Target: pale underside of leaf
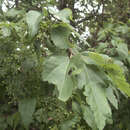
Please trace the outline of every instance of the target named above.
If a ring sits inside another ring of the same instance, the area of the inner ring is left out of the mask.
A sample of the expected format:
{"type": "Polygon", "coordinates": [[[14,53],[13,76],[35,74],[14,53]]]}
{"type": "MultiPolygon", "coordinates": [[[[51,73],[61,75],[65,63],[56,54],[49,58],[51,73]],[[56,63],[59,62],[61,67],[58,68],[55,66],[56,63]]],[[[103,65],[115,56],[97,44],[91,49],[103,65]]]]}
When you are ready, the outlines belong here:
{"type": "Polygon", "coordinates": [[[65,56],[53,56],[51,57],[47,60],[43,66],[44,66],[43,69],[42,77],[43,81],[49,81],[47,82],[52,83],[56,85],[58,89],[59,93],[59,99],[63,101],[65,101],[72,95],[73,83],[71,78],[68,74],[69,66],[69,58],[65,56]]]}

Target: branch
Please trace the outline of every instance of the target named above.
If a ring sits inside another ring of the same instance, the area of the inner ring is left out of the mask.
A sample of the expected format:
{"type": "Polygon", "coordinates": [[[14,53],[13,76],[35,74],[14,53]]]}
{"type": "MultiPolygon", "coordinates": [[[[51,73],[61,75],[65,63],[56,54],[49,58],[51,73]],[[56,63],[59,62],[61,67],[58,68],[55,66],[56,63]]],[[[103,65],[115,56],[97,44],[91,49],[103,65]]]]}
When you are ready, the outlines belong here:
{"type": "MultiPolygon", "coordinates": [[[[86,20],[90,20],[96,16],[97,17],[102,17],[102,14],[96,14],[98,15],[90,14],[90,16],[84,18],[78,21],[77,24],[79,24],[86,21],[86,20]]],[[[103,18],[111,18],[111,15],[107,14],[105,14],[104,13],[103,18]]]]}
{"type": "Polygon", "coordinates": [[[67,0],[59,0],[58,9],[61,10],[65,8],[67,8],[67,0]]]}
{"type": "Polygon", "coordinates": [[[16,9],[17,7],[18,9],[19,0],[15,0],[16,9]]]}

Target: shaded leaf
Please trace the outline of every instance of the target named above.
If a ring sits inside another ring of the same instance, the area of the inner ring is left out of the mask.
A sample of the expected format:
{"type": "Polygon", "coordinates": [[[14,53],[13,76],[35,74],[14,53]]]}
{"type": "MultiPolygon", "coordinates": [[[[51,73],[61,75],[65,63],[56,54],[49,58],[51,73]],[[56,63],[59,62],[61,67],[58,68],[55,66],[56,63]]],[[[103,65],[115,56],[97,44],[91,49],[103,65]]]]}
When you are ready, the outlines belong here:
{"type": "Polygon", "coordinates": [[[72,104],[72,110],[77,113],[80,114],[81,110],[80,106],[77,102],[73,101],[72,104]]]}
{"type": "Polygon", "coordinates": [[[32,121],[32,116],[35,110],[36,103],[36,99],[32,98],[25,98],[27,99],[23,99],[19,101],[19,107],[18,105],[19,109],[19,110],[23,124],[24,124],[25,128],[28,128],[29,125],[32,121]]]}
{"type": "Polygon", "coordinates": [[[35,36],[38,30],[38,26],[40,22],[42,17],[40,12],[34,11],[29,11],[26,16],[26,21],[28,25],[29,33],[29,34],[31,37],[35,36]]]}
{"type": "Polygon", "coordinates": [[[111,87],[107,87],[109,88],[106,88],[106,95],[111,104],[117,109],[118,109],[118,102],[115,96],[112,88],[111,87]]]}
{"type": "Polygon", "coordinates": [[[60,130],[71,130],[72,126],[76,124],[79,120],[80,119],[76,116],[74,117],[73,118],[62,123],[60,127],[60,130]]]}
{"type": "Polygon", "coordinates": [[[52,28],[51,33],[51,38],[55,45],[56,46],[61,49],[65,49],[69,48],[69,45],[70,43],[68,39],[69,39],[70,31],[70,30],[66,25],[62,24],[58,25],[52,28]]]}

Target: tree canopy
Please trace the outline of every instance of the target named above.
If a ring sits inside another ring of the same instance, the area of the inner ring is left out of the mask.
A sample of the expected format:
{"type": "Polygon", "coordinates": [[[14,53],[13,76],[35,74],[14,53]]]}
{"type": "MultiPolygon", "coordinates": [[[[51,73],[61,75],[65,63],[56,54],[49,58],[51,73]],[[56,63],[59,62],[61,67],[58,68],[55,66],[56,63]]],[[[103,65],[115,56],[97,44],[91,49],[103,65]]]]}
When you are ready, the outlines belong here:
{"type": "Polygon", "coordinates": [[[130,54],[129,50],[130,46],[130,0],[43,0],[0,0],[0,100],[0,129],[4,130],[8,129],[27,130],[71,130],[75,129],[80,130],[115,130],[130,129],[129,121],[130,109],[129,101],[130,93],[130,54]]]}

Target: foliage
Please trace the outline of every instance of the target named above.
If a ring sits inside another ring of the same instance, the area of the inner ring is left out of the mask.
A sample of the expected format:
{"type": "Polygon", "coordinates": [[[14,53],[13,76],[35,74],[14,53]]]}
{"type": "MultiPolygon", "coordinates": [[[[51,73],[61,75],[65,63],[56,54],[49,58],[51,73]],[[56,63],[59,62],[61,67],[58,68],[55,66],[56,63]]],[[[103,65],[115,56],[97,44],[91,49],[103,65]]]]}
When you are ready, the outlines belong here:
{"type": "Polygon", "coordinates": [[[60,0],[62,1],[50,0],[45,1],[37,0],[30,1],[28,0],[15,0],[12,7],[11,2],[7,3],[3,0],[0,0],[0,7],[7,5],[7,11],[0,10],[0,92],[0,113],[1,117],[0,122],[0,129],[4,130],[7,129],[30,130],[35,129],[41,130],[45,129],[56,130],[70,130],[74,129],[81,130],[90,130],[129,129],[130,127],[124,120],[129,121],[129,102],[128,97],[130,97],[130,75],[129,71],[130,66],[129,49],[130,20],[129,7],[130,3],[128,0],[119,2],[110,0],[106,1],[97,0],[91,1],[87,0],[83,1],[60,0]],[[89,28],[89,35],[84,38],[85,28],[89,28]],[[126,115],[122,116],[122,111],[126,115]],[[123,111],[126,107],[127,112],[123,111]],[[76,7],[77,3],[80,8],[76,7]]]}

